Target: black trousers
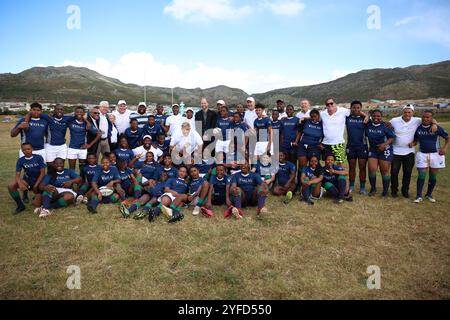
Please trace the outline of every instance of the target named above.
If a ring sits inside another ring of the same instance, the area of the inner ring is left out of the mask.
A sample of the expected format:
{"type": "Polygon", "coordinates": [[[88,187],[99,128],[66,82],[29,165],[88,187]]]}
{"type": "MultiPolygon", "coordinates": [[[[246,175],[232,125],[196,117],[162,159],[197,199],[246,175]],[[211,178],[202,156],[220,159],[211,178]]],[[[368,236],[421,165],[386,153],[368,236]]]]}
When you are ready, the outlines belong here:
{"type": "Polygon", "coordinates": [[[405,194],[409,192],[409,187],[410,185],[412,172],[415,164],[415,153],[409,153],[411,154],[401,156],[399,155],[395,155],[391,165],[391,189],[392,193],[398,193],[399,189],[399,180],[398,178],[401,167],[403,172],[402,185],[401,192],[405,194]]]}

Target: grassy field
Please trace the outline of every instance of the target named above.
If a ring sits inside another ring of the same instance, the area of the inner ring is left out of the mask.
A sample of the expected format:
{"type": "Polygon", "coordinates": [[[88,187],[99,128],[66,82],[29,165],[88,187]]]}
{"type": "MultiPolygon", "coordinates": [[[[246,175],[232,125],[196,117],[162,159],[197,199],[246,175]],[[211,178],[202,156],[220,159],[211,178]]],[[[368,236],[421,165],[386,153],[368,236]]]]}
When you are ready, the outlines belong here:
{"type": "MultiPolygon", "coordinates": [[[[308,208],[296,199],[286,207],[281,200],[271,197],[267,203],[271,212],[260,220],[255,218],[255,211],[251,209],[243,220],[223,220],[223,208],[215,218],[193,217],[189,212],[180,224],[169,225],[161,219],[152,224],[147,221],[123,220],[114,204],[101,206],[98,215],[89,215],[85,207],[58,210],[56,214],[45,220],[38,220],[29,206],[26,212],[16,216],[11,215],[15,207],[6,190],[7,182],[12,179],[19,146],[18,139],[11,139],[8,134],[12,124],[0,124],[0,204],[0,299],[450,299],[450,169],[441,172],[435,194],[439,203],[416,205],[405,199],[385,200],[356,195],[355,202],[338,206],[328,200],[323,200],[308,208]],[[71,265],[78,265],[81,269],[81,290],[67,290],[67,267],[71,265]],[[371,265],[378,265],[381,269],[381,290],[368,290],[366,268],[371,265]]],[[[410,191],[415,192],[415,180],[410,191]]]]}

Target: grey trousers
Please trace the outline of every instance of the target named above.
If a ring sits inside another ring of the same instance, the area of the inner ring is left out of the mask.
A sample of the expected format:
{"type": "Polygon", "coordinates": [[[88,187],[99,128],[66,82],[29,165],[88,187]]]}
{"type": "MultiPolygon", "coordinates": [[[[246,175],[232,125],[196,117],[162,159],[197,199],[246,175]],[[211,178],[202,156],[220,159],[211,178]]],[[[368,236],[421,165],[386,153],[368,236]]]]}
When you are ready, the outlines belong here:
{"type": "Polygon", "coordinates": [[[110,150],[109,142],[107,138],[106,140],[100,140],[98,144],[96,155],[99,162],[101,161],[100,155],[104,156],[105,152],[106,153],[112,152],[110,150]]]}

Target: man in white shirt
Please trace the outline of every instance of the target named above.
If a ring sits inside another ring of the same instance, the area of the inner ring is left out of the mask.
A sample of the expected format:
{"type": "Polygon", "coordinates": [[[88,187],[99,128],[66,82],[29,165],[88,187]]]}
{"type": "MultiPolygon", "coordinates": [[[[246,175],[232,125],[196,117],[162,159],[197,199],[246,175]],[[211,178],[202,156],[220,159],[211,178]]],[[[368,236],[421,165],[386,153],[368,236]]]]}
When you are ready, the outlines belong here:
{"type": "Polygon", "coordinates": [[[152,144],[152,139],[150,135],[145,135],[143,138],[143,145],[136,148],[132,150],[135,156],[139,156],[139,161],[143,162],[146,158],[146,154],[149,152],[152,152],[154,156],[154,161],[159,162],[161,156],[162,158],[163,154],[163,151],[158,148],[155,148],[152,144]]]}
{"type": "Polygon", "coordinates": [[[181,126],[186,118],[183,117],[179,112],[180,108],[178,104],[174,104],[172,107],[172,112],[173,114],[166,119],[166,124],[165,124],[169,129],[168,134],[171,136],[180,131],[181,130],[181,126]]]}
{"type": "Polygon", "coordinates": [[[300,110],[296,115],[296,117],[300,119],[300,120],[304,118],[309,118],[310,116],[310,102],[307,100],[305,99],[301,101],[300,106],[300,110]]]}
{"type": "Polygon", "coordinates": [[[127,109],[127,105],[125,101],[126,100],[120,100],[118,103],[116,110],[112,112],[116,118],[116,124],[115,122],[118,132],[119,130],[119,135],[125,132],[126,129],[130,127],[130,116],[133,112],[127,109]]]}
{"type": "Polygon", "coordinates": [[[184,119],[185,123],[186,121],[190,123],[191,127],[192,130],[196,130],[196,125],[194,115],[194,110],[192,108],[188,107],[185,112],[186,114],[186,118],[184,119]]]}
{"type": "MultiPolygon", "coordinates": [[[[201,136],[193,129],[188,121],[185,121],[182,126],[181,130],[175,133],[172,137],[170,143],[170,149],[175,150],[178,154],[182,154],[185,161],[191,159],[192,154],[195,152],[199,153],[199,159],[202,159],[201,154],[203,146],[203,141],[201,136]]],[[[187,162],[186,165],[190,165],[190,162],[187,162]]]]}
{"type": "Polygon", "coordinates": [[[109,101],[101,101],[99,105],[100,115],[99,121],[99,125],[98,129],[102,131],[102,135],[98,145],[96,152],[97,159],[100,159],[100,155],[104,156],[105,153],[111,152],[109,142],[112,127],[110,123],[108,114],[109,110],[109,101]]]}
{"type": "MultiPolygon", "coordinates": [[[[403,109],[402,116],[394,118],[390,121],[396,136],[393,145],[394,153],[394,157],[391,168],[391,190],[393,198],[398,196],[399,183],[398,178],[401,167],[403,171],[403,174],[401,192],[403,197],[409,198],[409,189],[411,177],[415,162],[415,148],[408,145],[414,141],[414,136],[417,129],[422,124],[422,119],[418,117],[414,117],[414,105],[408,104],[403,109]]],[[[437,130],[435,123],[432,130],[437,130]]]]}
{"type": "Polygon", "coordinates": [[[254,122],[257,118],[256,112],[255,109],[255,99],[252,97],[248,97],[246,103],[247,101],[247,109],[244,116],[244,122],[248,128],[253,129],[254,129],[254,122]]]}

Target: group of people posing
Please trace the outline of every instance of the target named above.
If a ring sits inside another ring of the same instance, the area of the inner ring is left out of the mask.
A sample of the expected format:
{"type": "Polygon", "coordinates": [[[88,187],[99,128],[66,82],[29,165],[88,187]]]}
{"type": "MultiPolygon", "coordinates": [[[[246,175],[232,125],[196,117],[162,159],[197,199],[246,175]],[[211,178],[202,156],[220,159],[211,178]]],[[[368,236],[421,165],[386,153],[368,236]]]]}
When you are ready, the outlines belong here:
{"type": "Polygon", "coordinates": [[[269,110],[249,96],[245,107],[239,104],[236,111],[231,112],[222,99],[217,102],[217,111],[211,110],[206,99],[202,98],[200,103],[201,109],[196,113],[190,108],[182,115],[178,104],[172,105],[172,114],[167,117],[163,106],[158,105],[155,114],[147,112],[147,106],[141,102],[136,113],[129,110],[122,99],[114,112],[109,113],[109,102],[103,101],[87,113],[83,107],[76,107],[72,116],[65,115],[63,106],[57,104],[51,114],[43,114],[40,103],[33,103],[28,114],[18,122],[11,132],[12,138],[20,135],[21,143],[15,178],[8,186],[9,193],[17,205],[16,213],[24,211],[29,191],[33,192],[34,212],[43,218],[51,215],[54,209],[85,203],[89,212],[96,213],[99,204],[118,203],[120,212],[124,218],[142,219],[146,217],[151,221],[163,214],[171,224],[184,218],[182,211],[192,206],[192,215],[214,216],[213,206],[225,206],[224,217],[243,218],[245,207],[256,207],[258,216],[268,212],[265,202],[268,195],[283,196],[287,205],[298,192],[300,200],[310,205],[327,195],[337,204],[353,200],[357,170],[359,169],[359,194],[377,195],[377,170],[382,174],[382,197],[388,197],[391,186],[391,197],[399,197],[399,171],[403,166],[402,196],[408,199],[411,176],[415,162],[418,171],[416,203],[422,202],[423,189],[428,175],[428,189],[424,198],[431,202],[436,202],[433,196],[438,170],[445,167],[445,154],[450,142],[447,132],[434,120],[432,111],[424,111],[421,118],[414,117],[414,105],[405,105],[401,116],[385,122],[379,109],[364,114],[361,101],[352,101],[350,109],[337,106],[333,98],[326,100],[324,110],[311,109],[308,100],[301,101],[299,112],[279,99],[275,109],[269,110]],[[367,172],[371,190],[366,190],[367,172]],[[440,148],[440,137],[446,141],[440,148]],[[66,139],[67,130],[70,138],[67,146],[66,139]],[[344,136],[347,129],[347,144],[344,136]],[[344,166],[348,160],[348,170],[344,166]]]}

